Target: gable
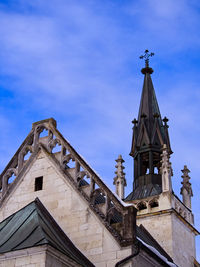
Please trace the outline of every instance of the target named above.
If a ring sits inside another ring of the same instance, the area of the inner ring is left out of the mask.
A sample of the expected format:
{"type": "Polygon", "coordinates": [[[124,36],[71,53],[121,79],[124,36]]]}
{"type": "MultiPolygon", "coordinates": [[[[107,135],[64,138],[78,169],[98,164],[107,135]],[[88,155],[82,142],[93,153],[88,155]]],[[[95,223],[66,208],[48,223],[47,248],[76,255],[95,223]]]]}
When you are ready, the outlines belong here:
{"type": "Polygon", "coordinates": [[[164,143],[160,128],[158,122],[158,121],[156,118],[154,125],[152,133],[151,143],[154,145],[161,146],[163,146],[164,143]]]}
{"type": "Polygon", "coordinates": [[[140,129],[138,135],[137,142],[137,146],[145,146],[149,145],[150,142],[146,126],[145,125],[144,121],[142,121],[140,129]]]}
{"type": "Polygon", "coordinates": [[[87,254],[98,254],[111,250],[121,250],[121,247],[133,244],[135,237],[135,230],[133,226],[135,225],[136,212],[133,206],[124,204],[118,197],[109,190],[98,176],[62,136],[55,127],[55,121],[48,120],[34,124],[31,132],[25,140],[22,145],[1,175],[1,179],[3,186],[2,197],[0,203],[0,218],[1,220],[26,205],[38,196],[65,232],[79,248],[79,249],[87,254]],[[43,189],[38,191],[34,191],[35,185],[35,178],[43,177],[43,189]],[[17,178],[10,184],[7,183],[8,179],[14,170],[17,178]],[[41,129],[48,129],[48,135],[45,137],[39,137],[41,129]],[[29,159],[24,160],[24,152],[31,151],[29,159]],[[56,145],[58,148],[55,153],[53,150],[56,145]]]}

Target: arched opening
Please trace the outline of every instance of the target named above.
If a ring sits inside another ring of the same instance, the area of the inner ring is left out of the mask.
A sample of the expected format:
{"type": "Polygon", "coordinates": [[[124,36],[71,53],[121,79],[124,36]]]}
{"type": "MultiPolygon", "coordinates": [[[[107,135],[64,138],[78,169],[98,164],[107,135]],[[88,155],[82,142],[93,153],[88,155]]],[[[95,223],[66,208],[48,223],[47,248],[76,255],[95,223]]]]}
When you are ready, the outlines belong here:
{"type": "Polygon", "coordinates": [[[14,181],[16,177],[14,173],[13,172],[12,177],[11,175],[8,179],[8,184],[10,184],[14,181]]]}
{"type": "Polygon", "coordinates": [[[61,145],[57,143],[53,148],[52,151],[52,153],[56,153],[61,152],[61,145]]]}
{"type": "Polygon", "coordinates": [[[24,157],[24,161],[27,161],[31,155],[32,153],[31,154],[30,150],[28,150],[24,157]]]}
{"type": "Polygon", "coordinates": [[[155,208],[159,206],[158,200],[157,199],[153,199],[149,204],[151,208],[155,208]]]}
{"type": "Polygon", "coordinates": [[[39,138],[43,138],[48,136],[48,130],[45,128],[40,132],[39,137],[39,138]]]}
{"type": "Polygon", "coordinates": [[[144,210],[147,209],[147,206],[145,202],[140,202],[137,206],[137,208],[140,212],[140,210],[144,210]]]}
{"type": "Polygon", "coordinates": [[[63,167],[64,168],[66,169],[75,168],[75,160],[71,154],[67,154],[69,155],[64,156],[63,163],[62,161],[63,167]]]}

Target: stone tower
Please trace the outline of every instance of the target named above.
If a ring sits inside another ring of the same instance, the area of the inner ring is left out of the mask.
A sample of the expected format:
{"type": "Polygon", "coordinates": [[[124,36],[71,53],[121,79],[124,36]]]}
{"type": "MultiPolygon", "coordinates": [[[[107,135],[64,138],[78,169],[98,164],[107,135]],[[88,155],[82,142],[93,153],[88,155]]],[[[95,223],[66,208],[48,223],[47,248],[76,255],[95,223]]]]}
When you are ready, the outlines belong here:
{"type": "Polygon", "coordinates": [[[192,192],[188,174],[189,171],[185,166],[183,172],[183,186],[181,190],[183,197],[183,202],[174,194],[171,183],[172,171],[170,160],[170,156],[172,153],[168,131],[168,118],[162,119],[151,77],[153,69],[149,67],[149,58],[153,53],[149,54],[147,49],[144,56],[140,56],[145,59],[145,67],[141,71],[144,75],[144,80],[142,93],[139,110],[138,119],[133,119],[133,134],[132,145],[130,154],[134,160],[134,173],[133,190],[125,199],[126,202],[133,203],[138,210],[137,215],[137,225],[142,224],[168,253],[173,259],[176,264],[181,267],[185,267],[194,266],[195,254],[195,235],[200,234],[194,227],[194,221],[191,206],[191,200],[192,192]]]}

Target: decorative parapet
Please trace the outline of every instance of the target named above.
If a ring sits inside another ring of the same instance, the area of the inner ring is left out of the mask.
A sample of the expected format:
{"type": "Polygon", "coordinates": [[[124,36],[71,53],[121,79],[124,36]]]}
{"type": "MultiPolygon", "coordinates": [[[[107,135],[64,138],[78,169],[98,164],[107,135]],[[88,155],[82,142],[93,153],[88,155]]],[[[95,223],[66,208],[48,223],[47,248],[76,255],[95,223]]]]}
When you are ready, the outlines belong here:
{"type": "Polygon", "coordinates": [[[88,203],[90,207],[118,242],[122,246],[126,246],[134,243],[135,239],[136,219],[136,210],[133,205],[125,203],[107,187],[97,174],[64,138],[56,128],[56,121],[52,118],[34,123],[33,122],[32,130],[24,141],[0,176],[0,191],[1,193],[0,206],[16,185],[19,180],[27,169],[30,163],[37,154],[39,150],[43,150],[49,158],[55,162],[60,171],[77,191],[81,194],[88,203]],[[47,131],[47,137],[40,137],[41,133],[45,130],[47,131]],[[13,176],[12,180],[8,180],[13,176]],[[53,151],[57,148],[56,152],[53,151]]]}
{"type": "Polygon", "coordinates": [[[125,173],[123,171],[125,167],[123,165],[124,160],[123,159],[121,155],[119,155],[117,160],[115,160],[117,163],[117,165],[115,166],[117,170],[115,171],[116,177],[114,179],[113,184],[115,185],[116,193],[120,198],[120,199],[124,199],[124,189],[126,188],[124,188],[127,184],[126,185],[125,173]]]}
{"type": "Polygon", "coordinates": [[[178,197],[174,194],[172,196],[172,206],[177,213],[178,214],[186,220],[189,224],[194,225],[194,218],[192,212],[178,197]]]}

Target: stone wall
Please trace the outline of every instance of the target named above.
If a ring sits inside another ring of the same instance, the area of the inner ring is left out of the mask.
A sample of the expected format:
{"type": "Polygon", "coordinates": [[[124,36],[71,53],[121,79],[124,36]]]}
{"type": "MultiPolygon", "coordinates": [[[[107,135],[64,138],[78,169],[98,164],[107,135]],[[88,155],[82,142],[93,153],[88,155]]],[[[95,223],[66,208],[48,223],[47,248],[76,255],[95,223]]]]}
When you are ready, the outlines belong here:
{"type": "Polygon", "coordinates": [[[184,222],[178,218],[175,214],[172,214],[172,222],[173,250],[173,258],[175,263],[179,263],[179,267],[193,267],[194,265],[193,261],[196,257],[195,252],[195,236],[194,232],[192,232],[190,228],[185,226],[184,222]]]}
{"type": "Polygon", "coordinates": [[[41,246],[39,246],[39,247],[22,250],[11,252],[5,253],[0,255],[0,267],[45,267],[45,263],[46,255],[44,248],[41,246]]]}
{"type": "Polygon", "coordinates": [[[0,267],[80,267],[82,266],[78,264],[68,257],[52,247],[48,245],[41,245],[43,246],[39,246],[11,252],[8,252],[0,255],[0,267]]]}
{"type": "Polygon", "coordinates": [[[193,260],[195,257],[195,235],[193,231],[189,228],[181,217],[178,217],[175,211],[172,210],[167,212],[159,213],[152,214],[148,216],[138,217],[137,222],[138,225],[142,224],[173,259],[176,264],[180,267],[193,267],[193,260]]]}
{"type": "Polygon", "coordinates": [[[156,214],[142,217],[138,217],[137,222],[138,225],[142,224],[149,232],[154,238],[172,258],[173,254],[173,243],[172,228],[172,224],[171,215],[170,213],[166,213],[164,214],[156,214]]]}
{"type": "Polygon", "coordinates": [[[138,225],[142,224],[156,240],[166,251],[172,258],[177,265],[181,267],[188,267],[193,266],[193,258],[195,258],[195,231],[197,235],[197,232],[193,226],[194,221],[192,211],[183,204],[174,194],[168,191],[156,196],[152,196],[145,199],[132,201],[135,207],[139,208],[141,203],[143,204],[143,208],[137,212],[137,223],[138,225]],[[156,207],[152,207],[151,205],[153,202],[157,204],[156,207]]]}

